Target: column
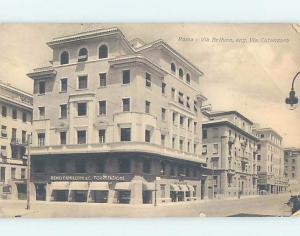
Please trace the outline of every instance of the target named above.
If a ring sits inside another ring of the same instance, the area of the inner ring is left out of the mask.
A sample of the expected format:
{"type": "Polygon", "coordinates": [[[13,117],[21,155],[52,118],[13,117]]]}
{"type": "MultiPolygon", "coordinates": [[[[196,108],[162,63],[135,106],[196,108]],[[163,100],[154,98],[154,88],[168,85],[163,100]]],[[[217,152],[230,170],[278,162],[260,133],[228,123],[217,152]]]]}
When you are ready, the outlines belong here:
{"type": "Polygon", "coordinates": [[[131,186],[131,199],[130,204],[143,204],[143,186],[142,181],[138,180],[140,181],[132,181],[131,186]]]}

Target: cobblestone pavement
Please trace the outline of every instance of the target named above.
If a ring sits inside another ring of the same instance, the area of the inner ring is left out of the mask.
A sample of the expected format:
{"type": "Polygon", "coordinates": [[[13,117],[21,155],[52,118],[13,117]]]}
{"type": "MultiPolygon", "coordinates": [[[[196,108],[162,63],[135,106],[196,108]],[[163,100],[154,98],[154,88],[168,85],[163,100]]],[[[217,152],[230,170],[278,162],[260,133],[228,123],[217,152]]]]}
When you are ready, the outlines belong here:
{"type": "Polygon", "coordinates": [[[290,194],[283,194],[279,195],[276,195],[258,196],[232,200],[206,200],[199,202],[170,203],[156,206],[150,205],[144,205],[140,206],[130,205],[103,204],[95,203],[69,203],[47,202],[32,202],[30,210],[25,210],[26,201],[20,201],[0,200],[0,217],[31,217],[35,218],[40,217],[173,217],[177,216],[188,217],[217,216],[290,216],[290,208],[285,203],[288,201],[290,194]]]}

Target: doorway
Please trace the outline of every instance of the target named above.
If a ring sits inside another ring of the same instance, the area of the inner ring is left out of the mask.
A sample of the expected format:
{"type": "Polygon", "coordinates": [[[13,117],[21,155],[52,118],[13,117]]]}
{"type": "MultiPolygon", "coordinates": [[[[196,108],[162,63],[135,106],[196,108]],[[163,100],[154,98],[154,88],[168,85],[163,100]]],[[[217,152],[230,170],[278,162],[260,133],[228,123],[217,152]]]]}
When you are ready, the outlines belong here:
{"type": "Polygon", "coordinates": [[[152,204],[152,191],[150,190],[144,190],[143,193],[143,204],[152,204]]]}
{"type": "Polygon", "coordinates": [[[45,201],[46,199],[46,184],[35,184],[36,192],[36,200],[41,201],[45,201]]]}

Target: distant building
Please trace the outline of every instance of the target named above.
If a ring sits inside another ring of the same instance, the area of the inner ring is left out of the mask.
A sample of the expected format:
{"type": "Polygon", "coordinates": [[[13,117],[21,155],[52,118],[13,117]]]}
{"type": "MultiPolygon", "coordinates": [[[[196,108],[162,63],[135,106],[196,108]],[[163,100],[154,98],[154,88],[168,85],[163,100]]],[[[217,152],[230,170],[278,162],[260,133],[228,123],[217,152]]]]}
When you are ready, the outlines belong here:
{"type": "Polygon", "coordinates": [[[118,28],[111,28],[80,33],[54,39],[47,44],[53,51],[52,66],[36,69],[27,75],[34,80],[34,108],[32,162],[33,199],[53,201],[71,201],[143,204],[197,200],[205,198],[207,185],[207,170],[205,160],[202,155],[202,143],[200,135],[202,131],[202,116],[200,109],[203,100],[205,100],[200,91],[199,80],[203,73],[164,41],[160,40],[147,44],[138,39],[129,42],[118,28]]]}
{"type": "Polygon", "coordinates": [[[282,137],[275,131],[271,128],[255,128],[254,132],[259,139],[258,148],[257,162],[258,182],[258,187],[259,191],[265,191],[269,193],[279,193],[287,191],[288,187],[288,179],[284,175],[284,154],[282,144],[282,137]]]}
{"type": "Polygon", "coordinates": [[[289,179],[290,189],[293,192],[300,192],[300,148],[285,148],[284,151],[284,170],[285,176],[289,179]]]}
{"type": "Polygon", "coordinates": [[[202,135],[203,143],[202,153],[206,158],[208,165],[213,171],[212,183],[210,187],[210,197],[221,198],[236,198],[242,196],[257,195],[257,161],[256,157],[257,151],[257,144],[258,140],[253,133],[253,122],[238,112],[234,111],[217,112],[205,111],[204,113],[207,118],[203,123],[202,135]]]}
{"type": "Polygon", "coordinates": [[[32,95],[22,91],[10,85],[0,82],[0,129],[1,127],[0,140],[0,198],[9,199],[25,198],[26,190],[26,184],[25,179],[27,178],[25,148],[24,146],[27,141],[27,135],[31,133],[32,107],[33,101],[32,95]]]}

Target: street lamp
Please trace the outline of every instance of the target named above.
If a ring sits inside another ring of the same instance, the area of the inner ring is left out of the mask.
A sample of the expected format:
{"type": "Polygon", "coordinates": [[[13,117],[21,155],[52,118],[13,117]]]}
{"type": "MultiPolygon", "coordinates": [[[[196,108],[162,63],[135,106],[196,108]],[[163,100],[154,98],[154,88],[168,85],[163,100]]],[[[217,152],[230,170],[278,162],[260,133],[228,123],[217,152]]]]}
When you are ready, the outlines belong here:
{"type": "Polygon", "coordinates": [[[298,97],[297,97],[295,92],[294,89],[294,84],[297,77],[300,73],[300,70],[294,77],[292,82],[292,86],[291,90],[289,94],[289,97],[286,98],[285,102],[288,106],[289,104],[289,109],[292,110],[296,109],[297,107],[298,101],[298,97]]]}

